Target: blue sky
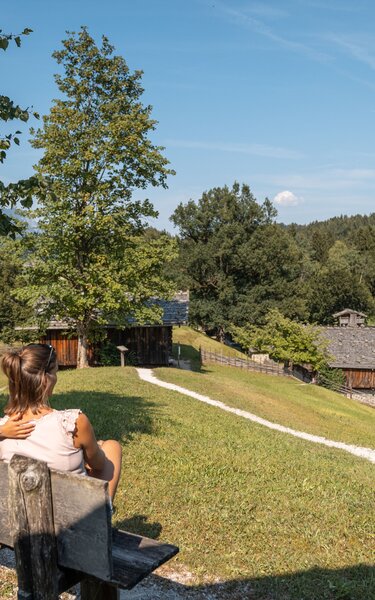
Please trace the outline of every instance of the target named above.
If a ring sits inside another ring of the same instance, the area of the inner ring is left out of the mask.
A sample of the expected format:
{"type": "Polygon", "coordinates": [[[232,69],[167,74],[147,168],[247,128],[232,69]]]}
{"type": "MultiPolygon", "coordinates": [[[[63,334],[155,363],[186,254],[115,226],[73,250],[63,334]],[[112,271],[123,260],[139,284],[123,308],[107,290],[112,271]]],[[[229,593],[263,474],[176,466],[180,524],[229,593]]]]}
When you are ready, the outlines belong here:
{"type": "MultiPolygon", "coordinates": [[[[304,223],[342,214],[368,214],[375,211],[375,32],[375,4],[370,0],[222,0],[32,0],[1,1],[1,29],[5,32],[20,32],[25,26],[35,30],[18,49],[13,46],[1,54],[1,93],[9,95],[21,105],[32,105],[41,115],[48,112],[57,90],[52,75],[58,69],[50,54],[60,46],[66,30],[77,30],[85,24],[96,39],[105,34],[125,58],[130,68],[143,70],[144,102],[153,105],[153,117],[160,122],[152,138],[155,143],[165,146],[165,153],[177,175],[169,179],[169,190],[149,189],[147,195],[161,214],[154,225],[172,230],[169,217],[179,202],[198,199],[205,190],[237,181],[248,183],[259,202],[267,196],[274,201],[279,213],[278,221],[304,223]]],[[[28,145],[27,127],[23,126],[22,147],[11,152],[0,173],[1,179],[8,181],[29,176],[39,154],[28,145]]]]}

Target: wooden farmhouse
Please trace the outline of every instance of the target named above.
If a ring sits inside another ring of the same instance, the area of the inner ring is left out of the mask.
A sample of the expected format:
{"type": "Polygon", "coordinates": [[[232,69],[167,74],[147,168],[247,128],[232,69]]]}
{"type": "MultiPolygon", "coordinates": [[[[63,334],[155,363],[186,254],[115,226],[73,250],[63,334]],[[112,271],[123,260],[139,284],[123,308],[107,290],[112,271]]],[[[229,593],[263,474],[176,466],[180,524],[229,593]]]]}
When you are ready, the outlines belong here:
{"type": "MultiPolygon", "coordinates": [[[[172,350],[172,332],[173,326],[187,324],[189,300],[188,292],[179,292],[171,301],[155,300],[154,302],[163,309],[162,324],[139,325],[131,320],[122,327],[110,324],[102,327],[106,330],[108,340],[116,346],[124,346],[128,349],[125,355],[125,362],[127,354],[137,365],[152,366],[168,366],[172,350]]],[[[50,344],[56,349],[58,362],[60,367],[76,367],[77,358],[78,340],[68,323],[61,321],[50,321],[45,334],[39,341],[50,344]]],[[[99,353],[100,343],[92,342],[89,348],[89,362],[91,366],[99,365],[99,353]]]]}
{"type": "Polygon", "coordinates": [[[365,325],[366,315],[348,308],[333,315],[339,322],[338,326],[322,328],[322,335],[328,342],[328,351],[332,357],[329,366],[333,368],[340,368],[345,374],[347,387],[355,389],[375,389],[375,327],[365,325]]]}

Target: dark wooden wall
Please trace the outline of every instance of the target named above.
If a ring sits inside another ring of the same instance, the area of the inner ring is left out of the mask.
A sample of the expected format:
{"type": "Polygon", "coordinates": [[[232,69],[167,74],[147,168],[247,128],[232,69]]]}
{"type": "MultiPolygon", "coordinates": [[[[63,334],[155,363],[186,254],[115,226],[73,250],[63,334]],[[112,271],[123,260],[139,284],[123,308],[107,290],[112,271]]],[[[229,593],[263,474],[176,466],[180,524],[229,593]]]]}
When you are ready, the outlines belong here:
{"type": "MultiPolygon", "coordinates": [[[[172,326],[156,326],[152,327],[134,327],[122,330],[114,328],[107,328],[108,339],[117,346],[122,345],[126,346],[133,357],[135,357],[138,365],[161,366],[168,366],[172,348],[172,326]]],[[[77,336],[67,336],[67,332],[63,330],[57,330],[49,329],[41,341],[51,344],[57,352],[59,366],[72,367],[76,366],[78,343],[77,336]]],[[[98,352],[99,344],[92,344],[89,348],[89,361],[92,366],[98,363],[98,352]]]]}
{"type": "Polygon", "coordinates": [[[375,389],[375,370],[366,369],[344,369],[345,374],[346,378],[346,386],[357,389],[375,389]]]}
{"type": "Polygon", "coordinates": [[[123,330],[112,328],[108,329],[108,337],[116,346],[123,345],[127,347],[137,358],[139,364],[144,365],[168,365],[172,347],[172,326],[154,326],[152,327],[135,327],[123,330]]]}

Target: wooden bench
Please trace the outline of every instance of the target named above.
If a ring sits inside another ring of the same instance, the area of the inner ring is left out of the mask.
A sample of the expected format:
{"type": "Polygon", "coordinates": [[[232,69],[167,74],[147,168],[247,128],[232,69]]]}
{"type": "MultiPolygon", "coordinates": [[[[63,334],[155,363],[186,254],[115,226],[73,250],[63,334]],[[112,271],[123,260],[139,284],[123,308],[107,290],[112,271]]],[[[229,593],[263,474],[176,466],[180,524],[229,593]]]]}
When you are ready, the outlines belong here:
{"type": "Polygon", "coordinates": [[[46,463],[15,454],[9,464],[0,461],[0,544],[15,549],[16,568],[18,579],[18,600],[57,600],[59,594],[81,581],[81,600],[114,600],[119,598],[119,589],[130,589],[159,566],[177,554],[178,547],[112,528],[111,521],[111,510],[107,482],[48,469],[46,463]]]}

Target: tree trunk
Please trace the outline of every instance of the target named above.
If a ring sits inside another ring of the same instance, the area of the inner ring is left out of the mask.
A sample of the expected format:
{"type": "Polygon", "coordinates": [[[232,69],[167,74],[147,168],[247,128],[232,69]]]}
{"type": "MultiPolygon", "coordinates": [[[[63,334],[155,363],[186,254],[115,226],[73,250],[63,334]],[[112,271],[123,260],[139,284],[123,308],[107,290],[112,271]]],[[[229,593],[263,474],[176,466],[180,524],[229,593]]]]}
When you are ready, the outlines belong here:
{"type": "Polygon", "coordinates": [[[85,330],[78,328],[78,340],[77,363],[77,368],[84,368],[89,367],[88,356],[88,340],[87,335],[85,330]]]}
{"type": "Polygon", "coordinates": [[[223,328],[221,327],[219,327],[217,337],[218,341],[224,344],[225,342],[225,333],[223,328]]]}

